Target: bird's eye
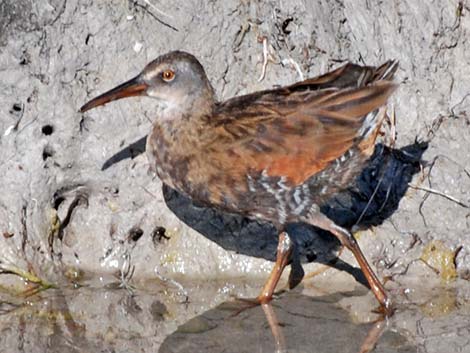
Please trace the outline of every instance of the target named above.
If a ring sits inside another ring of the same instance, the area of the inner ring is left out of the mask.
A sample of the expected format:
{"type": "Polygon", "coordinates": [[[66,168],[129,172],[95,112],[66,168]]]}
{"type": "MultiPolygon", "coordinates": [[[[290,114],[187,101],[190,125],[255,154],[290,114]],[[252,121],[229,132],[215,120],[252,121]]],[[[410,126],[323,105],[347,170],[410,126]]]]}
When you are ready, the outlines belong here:
{"type": "Polygon", "coordinates": [[[169,82],[173,80],[175,76],[175,72],[169,69],[162,72],[162,78],[165,82],[169,82]]]}

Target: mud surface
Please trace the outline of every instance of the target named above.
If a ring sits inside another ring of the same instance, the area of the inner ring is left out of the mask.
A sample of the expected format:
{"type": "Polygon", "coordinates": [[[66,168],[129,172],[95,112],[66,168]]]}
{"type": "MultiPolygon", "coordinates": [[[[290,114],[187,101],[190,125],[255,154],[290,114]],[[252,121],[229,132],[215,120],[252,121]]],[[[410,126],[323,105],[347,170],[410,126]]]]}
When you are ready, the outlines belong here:
{"type": "MultiPolygon", "coordinates": [[[[260,310],[246,311],[239,321],[228,320],[219,306],[233,295],[255,296],[271,267],[277,240],[272,227],[197,206],[170,190],[163,192],[161,182],[149,172],[144,150],[145,139],[156,116],[154,103],[149,99],[125,100],[82,115],[76,111],[88,99],[136,75],[152,59],[171,50],[185,50],[199,57],[220,99],[288,83],[323,73],[348,61],[375,66],[391,58],[401,61],[395,78],[400,85],[388,108],[396,114],[396,140],[385,135],[372,161],[355,184],[323,209],[340,224],[353,228],[363,250],[401,310],[385,329],[376,351],[389,352],[395,341],[402,351],[437,352],[446,350],[468,352],[468,288],[470,277],[470,83],[470,8],[466,1],[427,2],[401,1],[376,3],[368,1],[178,1],[7,0],[0,3],[0,287],[0,350],[7,346],[9,352],[33,351],[31,347],[65,347],[67,351],[156,351],[185,351],[184,342],[189,342],[184,323],[193,318],[216,325],[193,340],[209,342],[225,332],[230,343],[249,330],[246,342],[254,345],[261,336],[260,351],[273,351],[270,331],[260,310]],[[106,287],[113,281],[96,279],[115,277],[117,290],[106,287]],[[263,76],[263,45],[268,59],[263,76]]],[[[280,321],[288,322],[284,333],[289,351],[305,351],[308,345],[317,345],[307,333],[312,327],[333,325],[357,338],[365,336],[374,319],[369,310],[376,304],[361,283],[352,255],[344,251],[333,269],[303,282],[302,287],[275,304],[280,321]],[[321,296],[328,296],[327,320],[321,323],[293,316],[291,307],[305,306],[315,312],[321,296]],[[346,303],[355,297],[366,298],[357,308],[346,303]],[[328,294],[310,293],[311,286],[328,294]],[[335,290],[343,294],[333,300],[335,290]]],[[[307,274],[320,270],[338,254],[338,244],[327,234],[293,224],[291,230],[300,249],[307,274]]],[[[332,348],[342,344],[332,336],[332,348]]]]}

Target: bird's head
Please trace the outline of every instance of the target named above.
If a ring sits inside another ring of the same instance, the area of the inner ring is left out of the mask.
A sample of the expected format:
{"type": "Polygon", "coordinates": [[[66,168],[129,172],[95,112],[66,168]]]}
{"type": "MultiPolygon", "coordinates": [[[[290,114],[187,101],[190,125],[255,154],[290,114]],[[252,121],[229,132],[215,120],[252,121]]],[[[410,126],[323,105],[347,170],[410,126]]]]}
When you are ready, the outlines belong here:
{"type": "Polygon", "coordinates": [[[80,112],[84,112],[112,101],[127,97],[138,96],[148,96],[157,99],[161,108],[171,114],[163,114],[163,117],[167,116],[171,117],[173,112],[178,111],[184,114],[188,114],[192,112],[208,112],[212,109],[215,102],[214,93],[213,89],[208,80],[203,67],[195,57],[188,53],[180,51],[174,51],[161,56],[148,64],[141,73],[132,79],[102,94],[88,102],[80,108],[80,112]]]}

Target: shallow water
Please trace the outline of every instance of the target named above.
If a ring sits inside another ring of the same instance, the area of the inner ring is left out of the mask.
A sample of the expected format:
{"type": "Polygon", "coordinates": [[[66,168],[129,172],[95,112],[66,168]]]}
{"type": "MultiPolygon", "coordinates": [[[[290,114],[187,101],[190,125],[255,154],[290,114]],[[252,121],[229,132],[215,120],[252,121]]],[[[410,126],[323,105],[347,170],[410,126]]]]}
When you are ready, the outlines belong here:
{"type": "Polygon", "coordinates": [[[441,288],[421,294],[415,291],[399,298],[403,301],[397,308],[396,315],[382,322],[371,310],[375,304],[374,299],[365,288],[358,286],[353,291],[330,293],[307,285],[292,291],[283,293],[268,306],[251,306],[246,302],[234,300],[232,295],[253,296],[259,287],[239,281],[204,283],[180,286],[175,283],[148,281],[136,288],[121,288],[117,282],[101,286],[96,283],[74,289],[49,290],[27,297],[0,295],[0,352],[228,352],[376,352],[470,352],[470,310],[467,304],[458,300],[458,294],[455,290],[441,288]]]}

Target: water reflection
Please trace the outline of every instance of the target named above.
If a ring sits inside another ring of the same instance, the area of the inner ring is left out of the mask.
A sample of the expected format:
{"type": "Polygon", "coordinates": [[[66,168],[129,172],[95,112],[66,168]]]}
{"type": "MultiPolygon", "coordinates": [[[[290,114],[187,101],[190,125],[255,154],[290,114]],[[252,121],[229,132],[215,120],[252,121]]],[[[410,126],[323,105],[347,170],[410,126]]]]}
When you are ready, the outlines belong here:
{"type": "Polygon", "coordinates": [[[353,323],[348,312],[337,305],[338,295],[311,298],[296,292],[291,292],[269,305],[253,307],[242,311],[237,315],[233,315],[245,303],[239,302],[227,302],[190,320],[165,339],[159,351],[161,353],[206,352],[314,352],[320,353],[324,352],[365,353],[375,348],[374,352],[395,352],[399,347],[401,352],[416,352],[416,349],[405,337],[391,331],[383,332],[387,325],[386,321],[363,324],[353,323]]]}
{"type": "MultiPolygon", "coordinates": [[[[0,352],[46,352],[50,353],[79,352],[153,352],[157,351],[163,336],[168,334],[176,328],[168,321],[169,307],[159,299],[159,295],[151,294],[145,292],[133,293],[123,289],[105,289],[82,288],[74,290],[50,290],[29,298],[20,304],[14,304],[0,301],[0,352]],[[3,306],[9,309],[1,315],[3,306]]],[[[170,305],[181,306],[170,298],[170,305]]]]}
{"type": "Polygon", "coordinates": [[[306,287],[284,293],[270,305],[246,308],[246,303],[233,300],[231,296],[249,297],[257,294],[258,285],[249,286],[245,283],[224,284],[207,281],[201,284],[185,285],[185,291],[146,281],[144,286],[135,283],[137,290],[133,292],[111,286],[83,287],[76,289],[49,290],[28,298],[8,297],[0,292],[0,352],[101,352],[105,353],[136,352],[146,353],[221,352],[336,352],[340,353],[393,352],[417,352],[470,351],[468,324],[470,313],[468,302],[462,299],[461,291],[435,289],[432,296],[417,292],[408,292],[407,297],[395,298],[401,304],[394,316],[387,321],[378,321],[369,311],[373,296],[363,288],[350,292],[322,294],[306,287]]]}

